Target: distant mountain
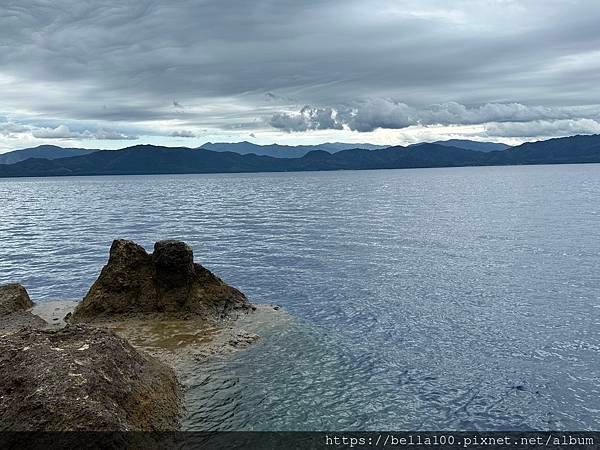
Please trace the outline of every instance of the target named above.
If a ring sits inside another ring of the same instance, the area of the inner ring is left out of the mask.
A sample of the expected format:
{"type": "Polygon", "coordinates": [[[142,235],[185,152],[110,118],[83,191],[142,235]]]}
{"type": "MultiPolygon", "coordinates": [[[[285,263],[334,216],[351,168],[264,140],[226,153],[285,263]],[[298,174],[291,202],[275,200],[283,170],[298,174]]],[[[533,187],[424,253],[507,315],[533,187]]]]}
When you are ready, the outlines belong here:
{"type": "Polygon", "coordinates": [[[489,152],[487,161],[491,165],[506,164],[510,165],[523,164],[558,164],[581,163],[596,163],[600,162],[600,135],[579,135],[571,137],[557,138],[542,141],[525,143],[519,146],[512,147],[504,151],[489,152]]]}
{"type": "Polygon", "coordinates": [[[193,173],[250,172],[386,169],[533,164],[600,163],[600,135],[590,136],[577,136],[530,143],[500,151],[484,152],[464,149],[436,144],[426,144],[408,147],[392,147],[376,150],[352,149],[331,153],[321,150],[314,150],[299,158],[276,158],[251,154],[242,155],[234,152],[217,152],[204,149],[172,148],[147,145],[141,145],[113,151],[99,151],[86,155],[52,160],[35,158],[8,165],[0,165],[0,177],[90,175],[193,173]]]}
{"type": "Polygon", "coordinates": [[[257,155],[277,157],[278,158],[300,158],[311,151],[320,150],[326,151],[330,153],[335,153],[344,150],[356,148],[371,150],[384,148],[388,147],[371,144],[326,143],[314,145],[304,145],[292,146],[275,144],[265,145],[260,145],[245,141],[237,143],[206,143],[199,147],[208,150],[220,152],[230,151],[240,154],[248,154],[253,153],[257,155]]]}
{"type": "Polygon", "coordinates": [[[12,164],[31,158],[55,159],[60,158],[85,155],[98,150],[74,148],[64,148],[52,145],[42,145],[37,147],[12,151],[0,155],[0,164],[12,164]]]}
{"type": "MultiPolygon", "coordinates": [[[[459,148],[476,151],[486,152],[495,151],[507,150],[510,146],[502,143],[474,141],[470,140],[451,139],[451,140],[431,142],[434,144],[459,148]]],[[[416,144],[412,144],[411,146],[416,146],[423,145],[423,143],[416,144]]]]}

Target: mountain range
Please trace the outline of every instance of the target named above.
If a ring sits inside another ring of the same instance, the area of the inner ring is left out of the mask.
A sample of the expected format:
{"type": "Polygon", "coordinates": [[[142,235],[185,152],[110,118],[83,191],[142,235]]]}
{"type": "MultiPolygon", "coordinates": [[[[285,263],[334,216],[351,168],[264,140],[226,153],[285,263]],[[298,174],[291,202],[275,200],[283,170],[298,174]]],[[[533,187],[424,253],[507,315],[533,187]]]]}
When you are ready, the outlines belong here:
{"type": "MultiPolygon", "coordinates": [[[[237,143],[214,143],[208,142],[197,148],[220,152],[228,151],[240,154],[252,154],[282,158],[299,158],[312,151],[319,150],[335,153],[344,150],[359,148],[369,150],[375,150],[389,147],[389,145],[335,143],[327,143],[312,145],[300,145],[294,146],[274,144],[260,145],[245,141],[237,143]]],[[[64,148],[52,145],[42,145],[37,147],[12,151],[0,155],[0,164],[13,164],[31,158],[55,159],[74,156],[82,156],[99,150],[96,149],[64,148]]],[[[480,151],[503,150],[509,147],[505,144],[464,140],[435,141],[437,144],[480,151]]]]}
{"type": "Polygon", "coordinates": [[[51,145],[42,145],[37,147],[12,151],[0,155],[0,164],[12,164],[32,158],[56,159],[60,158],[85,155],[99,150],[96,149],[67,148],[51,145]]]}
{"type": "Polygon", "coordinates": [[[312,145],[302,145],[292,146],[275,144],[265,145],[260,145],[245,141],[237,143],[214,143],[208,142],[199,147],[203,149],[220,152],[232,152],[240,154],[254,154],[262,156],[269,156],[279,158],[299,158],[312,151],[321,150],[331,153],[335,153],[344,150],[359,148],[369,150],[379,149],[389,147],[384,145],[365,144],[327,143],[312,145]]]}
{"type": "Polygon", "coordinates": [[[383,169],[540,164],[600,163],[600,135],[560,138],[528,143],[502,150],[484,152],[431,143],[406,147],[399,146],[373,150],[359,149],[349,149],[331,153],[321,150],[313,150],[299,158],[277,158],[252,154],[242,154],[226,151],[219,152],[201,148],[197,149],[182,147],[164,147],[149,145],[139,145],[119,150],[104,150],[78,156],[55,159],[32,158],[13,164],[0,164],[0,177],[146,174],[193,173],[271,172],[284,171],[341,170],[383,169]]]}
{"type": "MultiPolygon", "coordinates": [[[[486,152],[495,151],[507,150],[510,146],[502,143],[488,142],[474,141],[470,140],[450,139],[452,140],[438,141],[432,142],[433,144],[437,144],[445,146],[460,148],[470,150],[486,152]]],[[[417,146],[422,145],[425,143],[416,143],[409,146],[417,146]]]]}

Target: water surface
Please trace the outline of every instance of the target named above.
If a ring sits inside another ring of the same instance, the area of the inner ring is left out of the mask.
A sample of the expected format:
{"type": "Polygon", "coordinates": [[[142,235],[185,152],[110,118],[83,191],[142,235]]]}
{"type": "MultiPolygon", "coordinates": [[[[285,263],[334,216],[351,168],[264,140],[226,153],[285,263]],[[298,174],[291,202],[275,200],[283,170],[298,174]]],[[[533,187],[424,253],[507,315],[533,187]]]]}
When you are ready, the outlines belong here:
{"type": "Polygon", "coordinates": [[[280,304],[296,318],[294,324],[271,328],[260,343],[228,360],[212,363],[204,372],[193,374],[195,407],[186,426],[196,429],[490,429],[600,429],[600,165],[545,166],[254,174],[139,176],[0,180],[0,282],[22,281],[35,301],[62,298],[81,298],[99,273],[113,238],[134,239],[151,251],[153,241],[169,238],[187,240],[194,248],[196,259],[259,302],[280,304]]]}

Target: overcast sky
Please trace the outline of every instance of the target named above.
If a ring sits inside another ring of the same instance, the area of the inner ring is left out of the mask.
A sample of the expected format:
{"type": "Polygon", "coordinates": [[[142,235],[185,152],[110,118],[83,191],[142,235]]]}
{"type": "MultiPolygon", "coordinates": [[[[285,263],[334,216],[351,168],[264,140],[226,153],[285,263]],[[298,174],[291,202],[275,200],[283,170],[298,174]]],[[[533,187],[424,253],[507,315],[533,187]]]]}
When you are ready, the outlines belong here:
{"type": "Polygon", "coordinates": [[[457,137],[515,143],[527,140],[584,133],[600,133],[600,3],[596,0],[222,0],[136,0],[4,0],[0,16],[0,151],[48,143],[95,148],[116,148],[139,143],[197,146],[206,141],[250,141],[260,143],[310,143],[334,141],[398,144],[457,137]]]}

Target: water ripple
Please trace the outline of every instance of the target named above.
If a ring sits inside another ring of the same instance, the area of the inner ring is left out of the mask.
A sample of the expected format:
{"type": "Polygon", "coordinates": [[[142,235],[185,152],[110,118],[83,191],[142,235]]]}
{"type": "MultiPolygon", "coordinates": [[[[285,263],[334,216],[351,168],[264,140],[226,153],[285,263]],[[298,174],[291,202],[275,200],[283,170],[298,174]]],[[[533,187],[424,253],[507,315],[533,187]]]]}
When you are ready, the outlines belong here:
{"type": "Polygon", "coordinates": [[[22,281],[35,300],[82,297],[100,271],[113,238],[130,238],[150,249],[154,241],[167,238],[183,239],[193,245],[197,259],[258,302],[281,304],[299,320],[269,333],[260,343],[226,361],[216,361],[190,375],[189,429],[490,429],[599,429],[600,405],[600,270],[600,165],[515,167],[314,173],[107,177],[0,180],[0,282],[22,281]]]}

